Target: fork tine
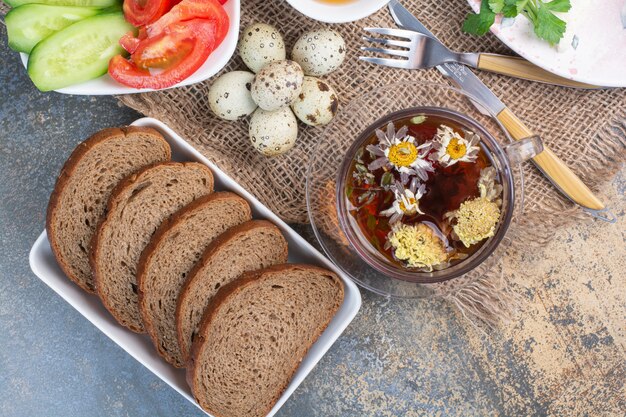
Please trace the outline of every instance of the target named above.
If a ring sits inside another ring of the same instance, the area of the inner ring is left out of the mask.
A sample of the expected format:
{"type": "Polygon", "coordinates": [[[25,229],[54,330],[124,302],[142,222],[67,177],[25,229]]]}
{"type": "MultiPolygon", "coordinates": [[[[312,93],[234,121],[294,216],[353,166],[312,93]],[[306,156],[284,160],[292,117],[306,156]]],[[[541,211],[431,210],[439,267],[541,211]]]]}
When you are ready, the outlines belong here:
{"type": "Polygon", "coordinates": [[[406,50],[401,50],[381,48],[369,47],[360,47],[361,50],[364,51],[383,54],[387,55],[404,57],[408,58],[410,54],[410,51],[406,50]]]}
{"type": "Polygon", "coordinates": [[[362,36],[362,40],[373,43],[377,43],[388,46],[395,46],[399,47],[410,48],[412,42],[408,42],[402,41],[389,39],[377,38],[366,36],[362,36]]]}
{"type": "Polygon", "coordinates": [[[394,59],[383,58],[373,57],[359,57],[360,60],[371,63],[376,65],[380,65],[397,68],[406,69],[410,69],[408,64],[408,60],[394,59]]]}
{"type": "Polygon", "coordinates": [[[381,28],[368,27],[363,29],[371,33],[375,33],[383,35],[392,36],[406,39],[409,41],[414,38],[413,34],[416,32],[401,29],[381,28]]]}

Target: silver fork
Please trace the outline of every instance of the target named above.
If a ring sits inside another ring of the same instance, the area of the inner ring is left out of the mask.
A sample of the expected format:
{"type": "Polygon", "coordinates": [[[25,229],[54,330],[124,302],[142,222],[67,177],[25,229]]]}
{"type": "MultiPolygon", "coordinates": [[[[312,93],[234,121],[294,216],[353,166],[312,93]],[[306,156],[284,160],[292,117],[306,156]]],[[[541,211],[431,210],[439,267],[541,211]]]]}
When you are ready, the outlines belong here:
{"type": "Polygon", "coordinates": [[[425,34],[411,30],[380,28],[364,28],[370,33],[386,36],[390,36],[399,39],[389,39],[380,37],[364,36],[362,40],[384,47],[361,47],[362,51],[372,52],[388,56],[389,57],[360,57],[360,59],[374,64],[406,69],[424,69],[447,63],[458,63],[475,68],[533,81],[575,88],[595,89],[599,87],[563,78],[548,72],[521,58],[482,53],[459,53],[450,50],[438,40],[425,34]]]}
{"type": "Polygon", "coordinates": [[[358,59],[375,64],[406,69],[424,69],[434,67],[443,63],[456,62],[476,68],[478,67],[479,53],[459,53],[451,51],[437,40],[423,34],[409,30],[382,28],[365,28],[364,30],[370,33],[394,37],[400,39],[390,39],[377,37],[363,36],[364,41],[385,46],[383,47],[368,47],[362,46],[360,50],[390,56],[396,58],[368,57],[363,56],[358,59]],[[392,49],[387,47],[394,47],[403,49],[392,49]]]}

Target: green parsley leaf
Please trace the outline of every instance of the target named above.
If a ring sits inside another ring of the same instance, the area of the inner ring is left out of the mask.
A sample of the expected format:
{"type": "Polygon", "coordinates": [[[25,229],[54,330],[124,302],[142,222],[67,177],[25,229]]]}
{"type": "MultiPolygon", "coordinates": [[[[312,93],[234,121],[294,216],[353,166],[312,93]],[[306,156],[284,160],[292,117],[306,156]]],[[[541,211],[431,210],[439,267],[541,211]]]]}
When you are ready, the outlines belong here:
{"type": "Polygon", "coordinates": [[[489,0],[482,0],[480,11],[478,14],[473,13],[468,15],[463,25],[462,30],[467,33],[477,35],[483,35],[487,33],[495,21],[495,13],[490,9],[489,0]]]}
{"type": "Polygon", "coordinates": [[[528,0],[504,0],[504,5],[502,9],[502,13],[504,17],[510,18],[515,17],[520,13],[521,13],[524,8],[528,2],[528,0]]]}
{"type": "Polygon", "coordinates": [[[571,9],[571,5],[570,0],[552,0],[552,1],[545,3],[544,2],[544,6],[548,8],[550,10],[556,12],[567,12],[571,9]]]}
{"type": "Polygon", "coordinates": [[[547,41],[553,45],[559,42],[564,35],[566,28],[566,23],[551,12],[549,8],[543,2],[539,1],[537,10],[536,11],[536,19],[532,19],[535,33],[538,37],[547,41]]]}
{"type": "Polygon", "coordinates": [[[505,17],[512,18],[522,14],[532,22],[535,34],[541,39],[545,40],[553,45],[557,43],[563,38],[566,28],[566,23],[552,12],[562,13],[571,10],[571,0],[552,0],[545,2],[542,0],[482,0],[479,13],[468,15],[463,25],[463,31],[467,33],[478,35],[483,35],[488,32],[491,26],[495,21],[496,14],[500,14],[505,17]]]}
{"type": "Polygon", "coordinates": [[[492,11],[497,14],[497,13],[501,13],[505,3],[504,0],[489,0],[489,6],[492,11]]]}

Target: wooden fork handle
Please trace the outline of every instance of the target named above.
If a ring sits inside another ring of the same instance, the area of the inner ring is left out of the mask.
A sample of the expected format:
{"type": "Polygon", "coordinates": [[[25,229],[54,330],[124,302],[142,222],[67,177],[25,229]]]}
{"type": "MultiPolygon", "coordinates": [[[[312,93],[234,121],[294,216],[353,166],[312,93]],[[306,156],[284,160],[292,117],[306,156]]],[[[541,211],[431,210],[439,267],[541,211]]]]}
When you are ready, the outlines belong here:
{"type": "Polygon", "coordinates": [[[479,54],[477,68],[483,70],[511,76],[528,80],[569,87],[589,89],[598,89],[600,87],[567,79],[551,73],[541,68],[522,58],[502,55],[490,54],[479,54]]]}
{"type": "MultiPolygon", "coordinates": [[[[563,194],[576,203],[583,207],[594,210],[603,210],[605,206],[569,167],[548,148],[544,144],[543,151],[534,157],[533,161],[544,174],[563,194]]],[[[500,121],[515,140],[520,140],[534,135],[532,131],[524,125],[522,121],[515,116],[510,109],[506,108],[497,115],[498,120],[500,121]]]]}

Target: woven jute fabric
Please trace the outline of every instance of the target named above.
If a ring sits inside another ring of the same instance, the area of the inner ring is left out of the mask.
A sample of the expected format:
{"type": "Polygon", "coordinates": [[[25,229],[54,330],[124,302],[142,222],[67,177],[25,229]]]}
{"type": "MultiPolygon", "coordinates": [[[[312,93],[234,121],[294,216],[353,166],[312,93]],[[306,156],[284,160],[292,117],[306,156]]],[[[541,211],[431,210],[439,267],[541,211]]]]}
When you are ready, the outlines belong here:
{"type": "MultiPolygon", "coordinates": [[[[259,198],[263,203],[288,222],[308,222],[305,192],[306,171],[313,151],[321,136],[322,129],[300,126],[297,146],[281,157],[267,158],[256,152],[249,142],[247,121],[231,122],[219,120],[210,111],[207,100],[211,80],[192,86],[145,94],[121,96],[120,101],[146,115],[161,119],[259,198]]],[[[626,90],[620,89],[590,91],[569,89],[480,72],[479,77],[561,158],[593,189],[611,178],[626,158],[626,90]]],[[[331,25],[347,40],[348,55],[342,67],[324,78],[335,87],[344,106],[357,97],[377,87],[399,82],[426,81],[448,84],[436,70],[411,71],[372,66],[357,59],[364,27],[395,27],[387,11],[383,9],[366,19],[351,24],[331,25]]],[[[508,253],[543,245],[548,242],[556,229],[574,220],[586,218],[580,209],[561,196],[553,187],[530,163],[524,167],[525,189],[525,209],[508,253]]],[[[496,266],[489,273],[471,274],[432,287],[435,293],[456,305],[465,317],[492,325],[510,318],[519,303],[500,267],[496,266]]],[[[511,54],[510,50],[491,34],[478,38],[461,33],[461,24],[469,8],[464,0],[437,1],[433,0],[406,0],[405,5],[450,48],[461,51],[476,51],[511,54]]],[[[242,4],[242,28],[253,22],[269,23],[281,29],[288,49],[304,31],[325,26],[300,14],[282,0],[244,0],[242,4]]],[[[223,72],[246,68],[236,53],[223,72]]],[[[327,227],[337,227],[331,207],[327,227]]]]}
{"type": "MultiPolygon", "coordinates": [[[[122,103],[146,115],[162,120],[256,196],[273,211],[288,222],[308,222],[305,192],[306,171],[312,152],[321,136],[322,128],[300,126],[297,145],[288,153],[280,157],[267,158],[256,152],[249,141],[247,121],[237,122],[222,121],[214,116],[209,109],[207,98],[211,80],[190,86],[151,93],[119,96],[122,103]]],[[[590,91],[569,89],[526,81],[479,71],[478,76],[562,159],[593,189],[608,181],[626,159],[626,89],[619,89],[590,91]]],[[[377,87],[400,82],[425,81],[448,84],[436,70],[411,71],[372,66],[357,59],[364,26],[395,27],[387,11],[383,9],[370,17],[354,23],[330,26],[345,38],[348,46],[347,58],[340,69],[324,77],[339,93],[342,106],[377,87]]],[[[587,219],[578,208],[561,196],[530,163],[524,167],[525,193],[525,208],[508,253],[544,245],[558,228],[574,220],[587,219]]],[[[496,265],[489,273],[471,274],[432,287],[434,292],[459,307],[462,314],[492,324],[511,317],[518,298],[509,290],[508,279],[496,265]]],[[[443,42],[453,49],[461,51],[476,51],[512,54],[495,36],[474,37],[461,33],[460,26],[469,8],[465,0],[407,0],[403,3],[443,42]]],[[[243,0],[241,27],[253,22],[268,23],[280,28],[289,49],[304,31],[327,26],[301,15],[282,0],[243,0]]],[[[223,72],[246,68],[236,53],[223,72]]],[[[327,228],[336,227],[335,211],[330,207],[327,228]]]]}

